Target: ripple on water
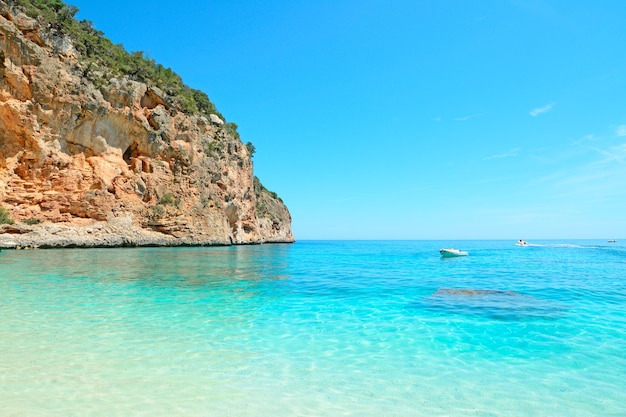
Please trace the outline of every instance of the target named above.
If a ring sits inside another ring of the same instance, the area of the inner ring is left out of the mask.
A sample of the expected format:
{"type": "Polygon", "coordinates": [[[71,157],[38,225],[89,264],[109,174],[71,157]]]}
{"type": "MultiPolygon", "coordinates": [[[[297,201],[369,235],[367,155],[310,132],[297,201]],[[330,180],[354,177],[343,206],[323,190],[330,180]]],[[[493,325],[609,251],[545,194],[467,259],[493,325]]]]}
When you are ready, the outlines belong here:
{"type": "Polygon", "coordinates": [[[626,372],[626,292],[622,248],[578,243],[517,248],[510,242],[467,242],[462,245],[472,255],[459,261],[442,262],[437,251],[449,242],[320,242],[228,248],[195,248],[41,251],[6,251],[0,257],[0,414],[11,416],[120,416],[139,415],[162,416],[317,416],[324,415],[369,416],[538,416],[569,417],[622,415],[626,398],[622,380],[626,372]]]}

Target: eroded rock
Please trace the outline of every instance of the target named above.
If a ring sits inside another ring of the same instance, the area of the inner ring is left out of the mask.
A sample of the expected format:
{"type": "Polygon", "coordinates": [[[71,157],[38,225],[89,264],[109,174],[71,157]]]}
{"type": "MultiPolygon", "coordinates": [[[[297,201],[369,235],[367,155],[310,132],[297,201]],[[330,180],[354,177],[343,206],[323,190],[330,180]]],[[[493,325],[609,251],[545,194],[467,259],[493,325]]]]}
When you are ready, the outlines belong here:
{"type": "MultiPolygon", "coordinates": [[[[272,242],[292,242],[291,217],[286,207],[277,197],[262,189],[255,192],[252,165],[247,148],[225,128],[224,122],[216,115],[205,116],[184,114],[173,107],[170,99],[162,90],[125,78],[116,78],[97,88],[76,69],[82,66],[69,39],[42,32],[35,21],[24,16],[16,18],[4,1],[0,1],[0,113],[0,203],[17,223],[31,221],[27,233],[10,233],[0,228],[0,246],[112,246],[119,245],[238,244],[272,242]],[[110,225],[118,219],[132,219],[124,228],[114,228],[110,225]],[[90,233],[85,232],[85,222],[89,223],[90,233]],[[62,228],[54,233],[50,231],[53,226],[62,228]]],[[[13,230],[26,230],[14,225],[13,230]]]]}

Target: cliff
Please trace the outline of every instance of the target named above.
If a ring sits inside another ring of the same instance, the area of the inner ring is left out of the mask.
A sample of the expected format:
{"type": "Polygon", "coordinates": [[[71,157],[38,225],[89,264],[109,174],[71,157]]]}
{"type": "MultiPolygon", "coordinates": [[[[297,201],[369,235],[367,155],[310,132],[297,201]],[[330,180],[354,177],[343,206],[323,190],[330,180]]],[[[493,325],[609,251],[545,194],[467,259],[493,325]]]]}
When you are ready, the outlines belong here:
{"type": "Polygon", "coordinates": [[[0,226],[0,247],[38,246],[43,247],[79,246],[196,245],[246,244],[272,242],[293,242],[290,213],[281,200],[255,180],[250,151],[235,131],[216,114],[182,111],[177,98],[148,83],[123,75],[98,83],[86,75],[92,70],[74,46],[71,38],[47,29],[41,22],[0,0],[0,206],[5,208],[14,224],[0,226]]]}

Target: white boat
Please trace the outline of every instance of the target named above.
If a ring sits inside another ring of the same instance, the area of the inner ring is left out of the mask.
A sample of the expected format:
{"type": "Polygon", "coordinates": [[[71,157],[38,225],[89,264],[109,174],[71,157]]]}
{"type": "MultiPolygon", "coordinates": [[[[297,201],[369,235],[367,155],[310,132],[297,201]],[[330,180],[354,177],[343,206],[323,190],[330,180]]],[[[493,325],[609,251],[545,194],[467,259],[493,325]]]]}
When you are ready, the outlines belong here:
{"type": "Polygon", "coordinates": [[[613,239],[611,239],[607,241],[610,243],[614,243],[617,241],[613,239]]]}
{"type": "Polygon", "coordinates": [[[518,246],[528,246],[528,243],[525,241],[520,239],[516,244],[518,246]]]}
{"type": "Polygon", "coordinates": [[[467,256],[469,252],[458,250],[460,249],[448,248],[443,248],[439,250],[442,257],[452,257],[467,256]]]}

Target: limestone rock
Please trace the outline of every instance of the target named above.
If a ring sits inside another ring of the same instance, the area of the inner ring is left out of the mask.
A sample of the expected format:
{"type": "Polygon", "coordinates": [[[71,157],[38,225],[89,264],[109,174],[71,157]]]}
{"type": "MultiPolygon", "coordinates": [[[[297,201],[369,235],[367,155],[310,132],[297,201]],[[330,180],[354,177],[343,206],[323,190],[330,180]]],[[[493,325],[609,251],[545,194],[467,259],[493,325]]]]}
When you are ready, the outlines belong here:
{"type": "Polygon", "coordinates": [[[215,114],[211,114],[210,117],[210,121],[215,124],[218,125],[223,125],[224,123],[224,121],[216,115],[215,114]]]}
{"type": "Polygon", "coordinates": [[[223,120],[213,114],[208,116],[184,114],[171,104],[177,100],[157,88],[126,78],[114,78],[98,88],[85,78],[71,40],[42,30],[36,21],[19,13],[0,0],[0,205],[8,210],[16,225],[0,228],[0,247],[25,247],[245,244],[271,242],[294,242],[289,211],[276,195],[255,184],[250,154],[239,138],[232,135],[223,120]]]}

